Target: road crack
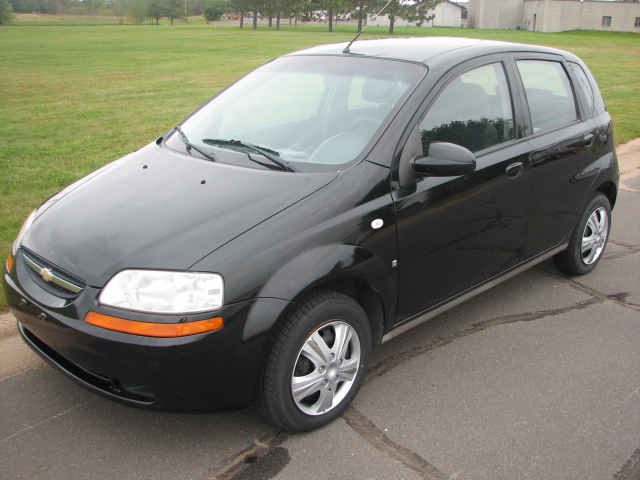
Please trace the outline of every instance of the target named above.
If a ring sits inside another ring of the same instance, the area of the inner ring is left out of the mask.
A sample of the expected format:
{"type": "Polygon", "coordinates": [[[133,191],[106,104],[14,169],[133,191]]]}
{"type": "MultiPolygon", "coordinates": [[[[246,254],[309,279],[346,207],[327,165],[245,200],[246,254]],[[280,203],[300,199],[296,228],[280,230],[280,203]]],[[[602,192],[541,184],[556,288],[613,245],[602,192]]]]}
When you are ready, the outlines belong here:
{"type": "Polygon", "coordinates": [[[383,360],[371,368],[367,376],[366,383],[385,374],[391,370],[416,357],[435,349],[451,343],[456,340],[495,326],[511,323],[539,320],[544,318],[558,315],[572,311],[587,308],[596,304],[603,303],[604,299],[598,297],[586,300],[570,306],[556,309],[544,310],[526,313],[503,316],[477,323],[464,330],[455,333],[428,345],[414,348],[383,360]]]}
{"type": "Polygon", "coordinates": [[[1,440],[2,442],[6,442],[30,430],[48,422],[56,419],[65,415],[75,409],[85,404],[95,401],[98,398],[93,398],[81,402],[63,411],[51,416],[36,423],[32,425],[28,425],[24,428],[6,437],[1,440]]]}
{"type": "Polygon", "coordinates": [[[622,292],[614,294],[607,294],[582,284],[576,281],[572,278],[568,278],[559,276],[557,278],[562,282],[582,292],[607,302],[611,303],[640,312],[640,306],[630,302],[627,302],[626,299],[629,294],[626,292],[622,292]]]}
{"type": "Polygon", "coordinates": [[[638,448],[632,455],[622,468],[612,477],[616,480],[640,480],[640,448],[638,448]]]}
{"type": "Polygon", "coordinates": [[[268,480],[278,474],[289,462],[290,458],[287,450],[280,446],[292,436],[284,431],[278,430],[256,440],[236,454],[223,462],[222,466],[208,473],[205,478],[211,480],[251,480],[255,479],[268,480]]]}
{"type": "Polygon", "coordinates": [[[616,245],[616,246],[624,248],[626,250],[619,252],[614,252],[609,254],[603,255],[602,260],[605,260],[621,258],[626,256],[640,252],[640,245],[632,245],[621,242],[616,242],[609,240],[609,243],[616,245]]]}
{"type": "Polygon", "coordinates": [[[343,412],[342,417],[352,429],[362,437],[368,443],[383,453],[387,455],[411,469],[427,480],[447,480],[449,477],[440,471],[415,452],[393,441],[368,418],[352,406],[343,412]]]}

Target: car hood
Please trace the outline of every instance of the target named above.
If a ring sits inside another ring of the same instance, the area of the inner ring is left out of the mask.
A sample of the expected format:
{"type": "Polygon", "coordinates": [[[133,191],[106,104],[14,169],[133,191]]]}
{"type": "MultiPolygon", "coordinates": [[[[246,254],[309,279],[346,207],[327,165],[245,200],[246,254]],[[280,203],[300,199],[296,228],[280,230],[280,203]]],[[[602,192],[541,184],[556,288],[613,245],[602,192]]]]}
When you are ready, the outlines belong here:
{"type": "Polygon", "coordinates": [[[309,174],[260,170],[214,163],[174,152],[152,144],[67,188],[44,204],[22,241],[22,245],[60,268],[81,278],[90,286],[101,287],[118,271],[127,268],[185,270],[213,251],[265,220],[328,184],[336,177],[336,173],[309,174]]]}

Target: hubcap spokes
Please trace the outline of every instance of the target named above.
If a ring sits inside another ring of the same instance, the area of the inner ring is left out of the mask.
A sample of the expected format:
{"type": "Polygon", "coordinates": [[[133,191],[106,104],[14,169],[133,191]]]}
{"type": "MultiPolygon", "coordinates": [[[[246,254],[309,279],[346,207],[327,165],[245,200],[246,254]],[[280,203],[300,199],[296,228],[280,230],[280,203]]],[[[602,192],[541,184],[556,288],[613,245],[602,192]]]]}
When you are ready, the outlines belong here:
{"type": "Polygon", "coordinates": [[[607,240],[609,220],[607,212],[603,207],[599,207],[590,215],[582,235],[581,248],[581,254],[583,262],[588,265],[594,263],[601,255],[604,249],[607,240]]]}
{"type": "Polygon", "coordinates": [[[345,322],[339,321],[334,321],[319,328],[308,337],[298,354],[291,380],[291,390],[295,404],[301,411],[309,415],[321,415],[331,410],[341,402],[350,390],[359,368],[361,350],[358,336],[355,330],[345,322]]]}

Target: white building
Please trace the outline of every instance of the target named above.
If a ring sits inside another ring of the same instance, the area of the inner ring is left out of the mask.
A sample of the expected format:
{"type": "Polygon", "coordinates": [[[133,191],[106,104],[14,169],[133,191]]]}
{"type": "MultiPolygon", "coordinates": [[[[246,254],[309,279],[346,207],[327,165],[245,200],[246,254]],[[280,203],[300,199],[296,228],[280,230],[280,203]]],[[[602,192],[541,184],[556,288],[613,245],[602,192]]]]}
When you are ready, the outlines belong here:
{"type": "Polygon", "coordinates": [[[640,2],[620,1],[574,0],[469,0],[468,26],[472,28],[487,29],[519,29],[543,32],[555,32],[571,30],[588,30],[623,31],[640,33],[640,2]]]}
{"type": "MultiPolygon", "coordinates": [[[[435,13],[434,19],[430,21],[426,21],[420,26],[425,27],[460,27],[462,24],[462,15],[463,7],[450,0],[442,0],[435,8],[427,11],[425,15],[430,15],[435,13]]],[[[390,26],[389,16],[383,14],[374,20],[372,15],[368,23],[373,26],[390,26]]],[[[397,17],[393,27],[417,26],[415,22],[408,22],[397,17]]]]}

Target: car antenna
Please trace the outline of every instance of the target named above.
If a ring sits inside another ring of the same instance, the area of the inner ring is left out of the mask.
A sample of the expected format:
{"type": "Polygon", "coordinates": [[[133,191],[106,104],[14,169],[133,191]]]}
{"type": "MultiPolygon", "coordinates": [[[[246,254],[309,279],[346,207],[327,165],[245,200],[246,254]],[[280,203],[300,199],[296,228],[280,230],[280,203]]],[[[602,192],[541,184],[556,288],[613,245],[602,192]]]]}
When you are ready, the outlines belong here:
{"type": "Polygon", "coordinates": [[[345,48],[342,53],[348,54],[352,53],[349,50],[351,46],[359,37],[369,25],[369,22],[371,22],[377,19],[377,18],[382,12],[393,0],[388,0],[388,1],[378,13],[368,21],[364,28],[358,32],[356,36],[345,48]]]}

